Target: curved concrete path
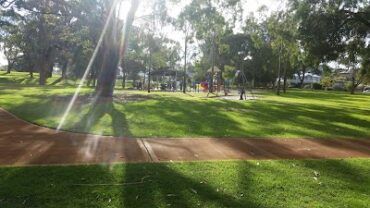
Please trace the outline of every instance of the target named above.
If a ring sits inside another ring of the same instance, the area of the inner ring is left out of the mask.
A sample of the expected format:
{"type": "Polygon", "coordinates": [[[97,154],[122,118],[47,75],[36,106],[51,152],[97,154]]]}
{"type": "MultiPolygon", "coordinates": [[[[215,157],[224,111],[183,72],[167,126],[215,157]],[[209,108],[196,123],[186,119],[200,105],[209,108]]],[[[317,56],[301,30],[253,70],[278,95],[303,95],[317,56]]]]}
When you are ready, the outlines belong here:
{"type": "Polygon", "coordinates": [[[272,139],[223,139],[201,138],[163,139],[159,138],[139,139],[91,135],[66,132],[59,132],[55,130],[34,125],[19,119],[13,115],[0,108],[0,165],[14,166],[60,164],[89,164],[123,162],[149,162],[172,161],[214,160],[281,159],[318,159],[341,158],[370,158],[370,140],[362,139],[272,139]]]}

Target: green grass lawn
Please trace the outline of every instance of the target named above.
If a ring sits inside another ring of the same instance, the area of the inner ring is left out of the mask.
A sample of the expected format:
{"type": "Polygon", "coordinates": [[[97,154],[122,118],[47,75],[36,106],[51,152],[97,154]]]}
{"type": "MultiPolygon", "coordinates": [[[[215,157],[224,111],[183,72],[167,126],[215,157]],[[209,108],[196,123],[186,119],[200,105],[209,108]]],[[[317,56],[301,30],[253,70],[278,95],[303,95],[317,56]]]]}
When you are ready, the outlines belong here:
{"type": "MultiPolygon", "coordinates": [[[[9,74],[3,71],[0,71],[0,84],[4,85],[4,84],[12,86],[12,85],[21,86],[36,86],[38,85],[39,75],[38,73],[34,73],[32,79],[29,74],[30,73],[22,72],[12,72],[9,74]]],[[[46,84],[50,86],[72,86],[77,84],[76,81],[78,80],[62,80],[60,75],[53,75],[52,77],[47,79],[47,83],[46,84]]]]}
{"type": "MultiPolygon", "coordinates": [[[[35,207],[219,207],[258,207],[262,208],[289,207],[370,207],[370,159],[348,159],[344,160],[316,160],[236,161],[136,164],[94,165],[86,166],[0,167],[0,208],[35,207]]],[[[94,105],[91,96],[93,89],[83,87],[81,96],[68,118],[64,130],[121,136],[142,137],[201,137],[205,136],[222,137],[318,137],[323,138],[346,137],[359,137],[370,138],[370,97],[366,95],[349,95],[344,93],[317,91],[290,90],[288,94],[279,97],[270,92],[258,92],[259,99],[254,101],[231,101],[208,98],[204,94],[158,93],[149,94],[142,92],[117,90],[115,102],[100,102],[94,105]]],[[[23,72],[22,73],[0,74],[0,106],[28,121],[50,127],[56,127],[74,91],[74,84],[56,83],[51,79],[45,87],[39,87],[36,80],[24,82],[27,77],[23,72]]]]}
{"type": "Polygon", "coordinates": [[[47,167],[0,168],[0,207],[4,208],[29,207],[170,207],[260,207],[266,208],[285,207],[323,207],[327,208],[350,207],[370,207],[370,160],[353,160],[289,161],[261,161],[170,163],[148,164],[120,164],[109,166],[83,166],[47,167]]]}
{"type": "MultiPolygon", "coordinates": [[[[85,87],[82,91],[82,98],[78,100],[71,112],[63,129],[71,131],[120,136],[141,137],[281,137],[285,138],[306,137],[331,138],[344,137],[357,137],[370,138],[370,96],[362,94],[352,95],[342,92],[336,92],[291,90],[285,95],[278,97],[272,92],[258,92],[259,99],[252,101],[235,101],[206,98],[204,93],[192,93],[185,95],[181,93],[166,93],[156,92],[149,95],[145,92],[116,90],[117,99],[113,102],[103,102],[93,105],[93,100],[87,96],[94,91],[85,87]]],[[[74,86],[52,86],[40,87],[33,85],[9,84],[1,82],[7,75],[0,75],[0,106],[28,121],[42,125],[55,128],[58,124],[74,90],[74,86]]]]}

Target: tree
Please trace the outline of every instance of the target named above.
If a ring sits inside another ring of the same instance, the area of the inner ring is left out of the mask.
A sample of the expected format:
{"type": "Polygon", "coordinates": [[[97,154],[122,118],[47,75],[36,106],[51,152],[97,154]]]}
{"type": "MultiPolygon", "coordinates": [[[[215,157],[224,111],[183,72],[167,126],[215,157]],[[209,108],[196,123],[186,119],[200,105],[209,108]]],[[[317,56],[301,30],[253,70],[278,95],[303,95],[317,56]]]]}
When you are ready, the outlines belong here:
{"type": "Polygon", "coordinates": [[[127,15],[125,24],[124,35],[119,28],[122,28],[122,21],[119,20],[117,16],[114,15],[114,11],[117,7],[117,1],[107,1],[105,5],[107,9],[105,15],[105,19],[108,23],[107,32],[104,37],[103,43],[101,48],[103,56],[102,69],[99,75],[96,90],[97,95],[101,97],[106,97],[111,98],[113,94],[120,58],[125,55],[126,50],[132,24],[133,23],[135,14],[139,4],[139,1],[133,0],[131,2],[131,7],[129,12],[127,15]]]}
{"type": "MultiPolygon", "coordinates": [[[[221,12],[231,9],[235,9],[240,6],[239,1],[216,1],[192,0],[189,5],[186,6],[180,15],[186,17],[190,24],[191,29],[194,33],[196,39],[201,42],[201,48],[203,55],[209,55],[209,64],[211,67],[209,92],[213,94],[213,78],[215,65],[219,64],[220,58],[220,53],[223,48],[221,41],[223,37],[227,34],[231,34],[233,32],[229,26],[228,22],[221,12]]],[[[236,13],[232,13],[231,17],[232,17],[230,21],[232,22],[236,20],[236,13]]]]}
{"type": "Polygon", "coordinates": [[[341,60],[343,64],[347,66],[348,70],[351,74],[351,84],[349,88],[351,94],[355,94],[355,89],[362,83],[364,82],[369,75],[368,69],[368,65],[369,54],[368,49],[370,49],[365,47],[366,43],[361,39],[354,39],[347,44],[346,53],[342,54],[341,60]]]}
{"type": "Polygon", "coordinates": [[[299,22],[299,32],[302,39],[302,43],[305,44],[310,55],[316,57],[320,62],[339,61],[344,61],[351,68],[352,74],[352,80],[351,93],[354,93],[354,88],[358,86],[362,81],[363,76],[358,76],[359,69],[356,65],[366,60],[361,58],[362,51],[366,51],[366,44],[363,44],[370,33],[370,2],[361,0],[350,1],[342,0],[328,2],[323,0],[313,2],[308,0],[302,1],[292,0],[290,6],[296,17],[299,22]]]}
{"type": "Polygon", "coordinates": [[[183,86],[183,93],[186,93],[187,68],[188,54],[188,44],[190,41],[191,43],[194,36],[193,30],[192,32],[191,18],[187,12],[184,12],[180,14],[177,22],[176,23],[177,28],[179,28],[184,34],[184,63],[183,82],[182,80],[183,86]]]}
{"type": "Polygon", "coordinates": [[[8,34],[3,36],[1,42],[3,42],[2,48],[8,63],[7,68],[7,73],[10,73],[14,66],[17,60],[21,54],[21,51],[19,47],[18,48],[19,42],[19,34],[8,34]]]}
{"type": "Polygon", "coordinates": [[[286,93],[287,81],[287,77],[292,68],[292,60],[297,52],[296,53],[297,48],[296,46],[297,42],[295,26],[294,21],[291,16],[287,13],[283,12],[279,12],[270,17],[268,25],[269,34],[271,38],[271,45],[273,49],[275,56],[278,56],[279,61],[278,66],[278,76],[277,95],[280,95],[281,75],[283,75],[283,92],[286,93]],[[283,66],[283,72],[281,72],[281,66],[283,66]]]}
{"type": "Polygon", "coordinates": [[[10,15],[7,16],[12,20],[8,22],[16,28],[12,34],[21,34],[21,41],[18,42],[18,47],[23,53],[24,59],[27,59],[27,62],[33,59],[38,61],[31,64],[32,65],[31,74],[35,66],[40,73],[39,84],[44,86],[47,78],[52,75],[51,74],[55,61],[58,50],[63,49],[65,39],[63,38],[68,30],[69,24],[74,17],[71,14],[70,2],[62,1],[44,0],[40,1],[34,0],[27,0],[23,1],[2,1],[7,3],[6,10],[10,15]]]}

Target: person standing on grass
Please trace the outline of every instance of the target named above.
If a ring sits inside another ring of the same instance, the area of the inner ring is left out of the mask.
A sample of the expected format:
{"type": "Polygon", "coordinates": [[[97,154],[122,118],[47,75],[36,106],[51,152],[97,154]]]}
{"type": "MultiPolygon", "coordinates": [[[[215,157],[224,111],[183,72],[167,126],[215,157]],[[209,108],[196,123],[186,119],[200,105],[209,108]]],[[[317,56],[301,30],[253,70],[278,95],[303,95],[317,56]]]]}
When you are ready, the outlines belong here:
{"type": "Polygon", "coordinates": [[[241,87],[240,92],[240,100],[244,100],[244,98],[246,94],[245,95],[245,91],[244,87],[241,87]]]}

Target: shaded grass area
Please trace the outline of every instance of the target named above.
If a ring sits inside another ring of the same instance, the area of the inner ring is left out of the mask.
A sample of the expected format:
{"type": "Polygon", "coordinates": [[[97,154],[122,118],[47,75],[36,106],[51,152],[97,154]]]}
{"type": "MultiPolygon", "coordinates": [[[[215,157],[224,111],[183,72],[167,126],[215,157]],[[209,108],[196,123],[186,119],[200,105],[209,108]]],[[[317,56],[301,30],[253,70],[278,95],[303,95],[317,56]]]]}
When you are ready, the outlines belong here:
{"type": "Polygon", "coordinates": [[[307,160],[305,161],[262,161],[210,162],[143,164],[120,164],[109,166],[31,167],[19,168],[0,168],[0,207],[144,207],[274,207],[369,207],[370,201],[370,160],[307,160]]]}

